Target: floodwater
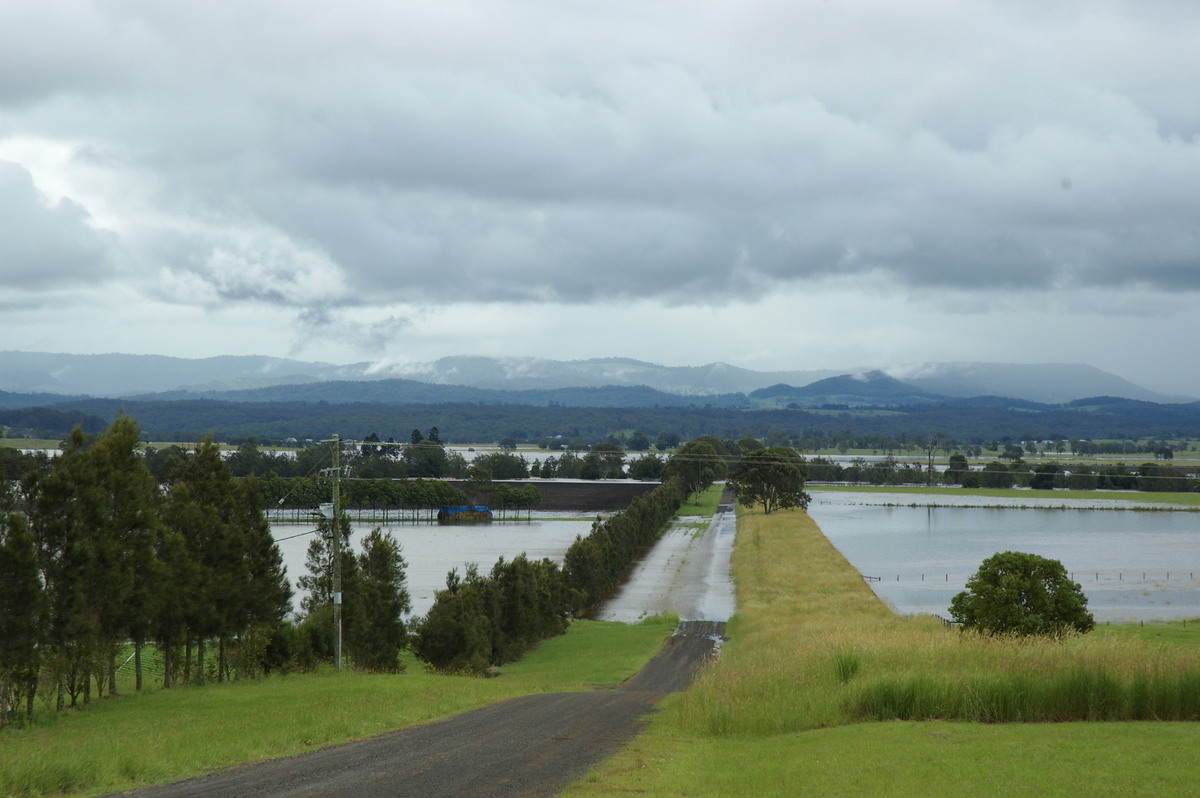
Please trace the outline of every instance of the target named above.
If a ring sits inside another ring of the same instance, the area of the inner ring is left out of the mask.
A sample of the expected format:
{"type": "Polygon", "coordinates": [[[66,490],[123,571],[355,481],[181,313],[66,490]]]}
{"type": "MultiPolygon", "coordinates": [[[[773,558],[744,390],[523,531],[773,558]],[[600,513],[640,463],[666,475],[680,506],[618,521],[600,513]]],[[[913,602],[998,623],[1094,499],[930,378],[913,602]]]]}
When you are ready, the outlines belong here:
{"type": "MultiPolygon", "coordinates": [[[[659,542],[635,565],[629,581],[598,612],[596,618],[634,623],[649,615],[674,612],[683,620],[727,621],[735,608],[729,569],[736,526],[734,515],[726,505],[711,519],[683,518],[662,536],[659,542]]],[[[477,563],[482,574],[488,572],[500,556],[510,559],[524,552],[530,559],[548,558],[560,564],[576,536],[587,536],[596,516],[582,513],[566,515],[560,513],[550,517],[535,517],[529,522],[497,522],[481,525],[443,526],[426,523],[393,523],[379,526],[398,540],[407,563],[406,578],[414,616],[424,615],[433,604],[435,590],[444,588],[447,574],[454,567],[462,574],[468,563],[477,563]]],[[[305,554],[316,528],[297,524],[275,524],[272,529],[294,588],[298,577],[306,573],[305,554]]],[[[360,552],[362,539],[377,525],[352,522],[352,547],[360,552]]],[[[294,604],[298,607],[302,595],[298,589],[294,604]]]]}
{"type": "MultiPolygon", "coordinates": [[[[411,599],[413,615],[423,615],[433,605],[434,591],[444,588],[448,571],[456,568],[461,576],[469,563],[477,563],[481,573],[488,573],[501,556],[511,560],[523,552],[531,559],[548,558],[561,564],[566,551],[578,535],[587,536],[596,515],[558,513],[552,518],[534,516],[531,521],[507,521],[488,524],[442,526],[425,522],[376,524],[352,523],[351,547],[360,552],[362,540],[377,526],[392,534],[401,545],[406,563],[406,580],[411,599]]],[[[295,603],[299,607],[301,593],[296,586],[296,578],[308,572],[305,564],[307,548],[315,533],[315,527],[298,524],[273,524],[272,531],[281,551],[288,576],[296,592],[295,603]]]]}
{"type": "Polygon", "coordinates": [[[646,616],[668,612],[676,613],[682,621],[697,620],[728,621],[735,609],[734,592],[730,572],[730,562],[736,529],[736,518],[729,505],[722,505],[711,521],[698,529],[691,526],[698,519],[682,517],[636,565],[628,581],[597,613],[597,619],[633,623],[646,616]]]}
{"type": "MultiPolygon", "coordinates": [[[[1200,618],[1200,512],[1149,510],[1144,502],[1045,500],[1019,498],[998,502],[975,496],[957,497],[960,502],[990,506],[910,506],[927,498],[911,494],[843,493],[809,488],[813,499],[809,512],[829,540],[864,577],[872,577],[871,588],[900,614],[930,613],[948,617],[949,603],[984,559],[999,551],[1021,551],[1059,560],[1087,595],[1090,610],[1098,622],[1158,621],[1200,618]]],[[[938,495],[926,500],[948,505],[956,498],[938,495]]]]}

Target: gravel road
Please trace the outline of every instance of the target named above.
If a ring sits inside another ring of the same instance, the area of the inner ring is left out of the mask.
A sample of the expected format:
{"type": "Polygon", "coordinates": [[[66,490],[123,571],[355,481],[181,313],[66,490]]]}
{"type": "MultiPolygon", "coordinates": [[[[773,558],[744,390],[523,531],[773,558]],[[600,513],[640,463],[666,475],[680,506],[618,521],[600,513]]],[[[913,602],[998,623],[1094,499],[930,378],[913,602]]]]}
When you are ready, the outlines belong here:
{"type": "Polygon", "coordinates": [[[544,796],[554,794],[615,753],[645,726],[647,716],[665,695],[687,688],[697,667],[710,657],[724,635],[724,622],[691,621],[682,623],[660,652],[639,673],[620,686],[581,693],[555,693],[518,698],[436,722],[298,756],[239,767],[205,777],[122,793],[137,798],[207,798],[239,796],[344,796],[348,798],[377,796],[544,796]]]}

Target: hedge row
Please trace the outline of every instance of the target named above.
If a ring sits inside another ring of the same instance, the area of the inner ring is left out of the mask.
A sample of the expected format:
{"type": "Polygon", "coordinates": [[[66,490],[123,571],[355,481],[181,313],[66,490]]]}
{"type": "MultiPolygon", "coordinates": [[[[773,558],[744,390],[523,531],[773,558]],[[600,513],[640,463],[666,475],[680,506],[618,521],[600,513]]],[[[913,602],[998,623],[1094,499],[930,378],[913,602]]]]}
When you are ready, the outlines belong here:
{"type": "Polygon", "coordinates": [[[593,611],[621,582],[638,556],[661,535],[687,495],[680,480],[671,480],[633,501],[626,510],[606,520],[597,520],[588,536],[578,538],[567,551],[562,569],[551,560],[531,561],[523,554],[511,561],[500,558],[489,575],[481,575],[471,566],[461,578],[455,570],[448,575],[446,590],[438,591],[430,611],[414,625],[411,648],[419,658],[437,670],[476,672],[517,659],[541,640],[563,633],[571,619],[593,611]]]}

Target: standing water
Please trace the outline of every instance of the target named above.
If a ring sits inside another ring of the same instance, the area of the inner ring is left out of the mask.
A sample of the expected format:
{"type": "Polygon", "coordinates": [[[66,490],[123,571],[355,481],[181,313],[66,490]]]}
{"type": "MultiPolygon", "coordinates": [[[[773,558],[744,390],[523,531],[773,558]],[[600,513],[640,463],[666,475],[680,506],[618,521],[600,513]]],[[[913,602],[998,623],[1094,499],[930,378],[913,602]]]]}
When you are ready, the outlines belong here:
{"type": "Polygon", "coordinates": [[[1024,499],[982,506],[913,506],[914,501],[985,504],[991,500],[978,496],[947,497],[809,490],[814,498],[808,512],[829,540],[870,583],[876,594],[900,614],[929,613],[948,617],[950,602],[987,557],[1002,551],[1022,551],[1061,561],[1073,580],[1080,584],[1097,622],[1157,621],[1200,618],[1200,512],[1151,510],[1134,503],[1024,499]]]}
{"type": "Polygon", "coordinates": [[[722,505],[712,519],[684,516],[677,518],[673,525],[635,566],[628,580],[597,613],[597,619],[633,623],[647,616],[669,612],[677,614],[681,621],[702,620],[723,622],[729,619],[735,608],[733,585],[730,575],[730,562],[736,529],[736,519],[730,505],[722,505]]]}
{"type": "MultiPolygon", "coordinates": [[[[393,535],[399,543],[406,562],[406,580],[412,603],[412,615],[424,615],[432,605],[435,590],[444,589],[447,575],[452,568],[462,575],[470,563],[476,563],[481,574],[487,574],[501,556],[510,560],[524,552],[531,561],[548,558],[561,565],[564,555],[577,536],[587,536],[595,517],[589,514],[557,514],[552,518],[539,518],[535,515],[531,521],[510,521],[481,524],[441,526],[424,522],[411,522],[380,524],[352,523],[351,547],[357,552],[361,551],[361,542],[376,526],[393,535]]],[[[289,580],[296,592],[294,603],[298,609],[302,596],[295,581],[306,572],[306,551],[315,534],[315,524],[308,528],[299,524],[274,524],[271,529],[281,551],[289,580]]]]}

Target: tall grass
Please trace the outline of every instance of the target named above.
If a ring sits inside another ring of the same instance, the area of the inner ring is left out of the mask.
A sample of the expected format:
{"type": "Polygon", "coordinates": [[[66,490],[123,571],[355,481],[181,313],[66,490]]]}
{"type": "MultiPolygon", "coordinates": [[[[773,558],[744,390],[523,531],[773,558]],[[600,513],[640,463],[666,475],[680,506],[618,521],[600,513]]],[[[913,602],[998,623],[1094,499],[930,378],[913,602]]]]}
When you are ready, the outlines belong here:
{"type": "Polygon", "coordinates": [[[888,611],[806,514],[795,512],[771,514],[742,513],[734,564],[739,609],[719,664],[706,670],[688,692],[670,704],[668,717],[683,729],[714,735],[771,735],[842,724],[880,720],[958,720],[986,722],[1104,720],[1200,720],[1200,649],[1107,634],[1049,640],[1042,638],[996,638],[955,631],[934,618],[900,618],[888,611]]]}

